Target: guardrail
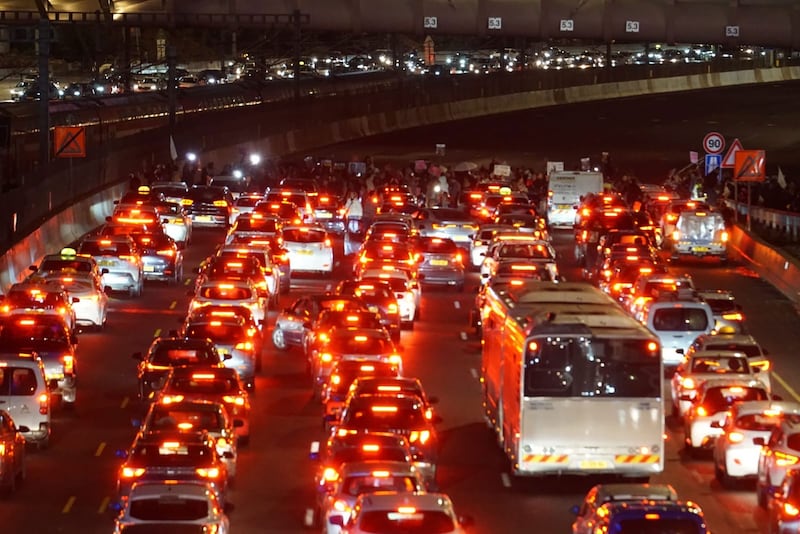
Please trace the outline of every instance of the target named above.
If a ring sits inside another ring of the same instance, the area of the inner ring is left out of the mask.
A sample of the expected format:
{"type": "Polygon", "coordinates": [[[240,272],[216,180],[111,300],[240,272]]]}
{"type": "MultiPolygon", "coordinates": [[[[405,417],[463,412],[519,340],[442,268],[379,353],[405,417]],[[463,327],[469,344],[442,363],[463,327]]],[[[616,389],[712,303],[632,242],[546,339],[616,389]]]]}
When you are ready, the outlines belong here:
{"type": "Polygon", "coordinates": [[[788,243],[800,243],[800,214],[793,212],[765,208],[760,206],[749,206],[745,203],[725,199],[725,205],[736,213],[740,224],[745,224],[749,211],[750,217],[750,230],[770,242],[788,243]]]}
{"type": "MultiPolygon", "coordinates": [[[[212,150],[223,146],[255,144],[258,139],[285,132],[324,126],[336,121],[379,113],[535,91],[630,81],[704,74],[724,76],[725,71],[751,71],[755,73],[754,82],[761,81],[761,71],[752,69],[761,66],[749,61],[723,61],[711,63],[651,65],[633,65],[602,69],[531,70],[517,73],[498,73],[490,75],[428,76],[398,76],[390,88],[374,92],[320,97],[307,96],[295,101],[271,102],[223,112],[199,113],[178,121],[175,139],[194,139],[201,150],[212,150]]],[[[142,131],[134,135],[112,140],[102,147],[95,147],[92,157],[80,161],[56,162],[46,178],[30,178],[20,187],[0,193],[0,253],[33,231],[51,215],[101,190],[124,180],[128,173],[149,164],[166,161],[169,156],[168,132],[165,118],[164,126],[142,131]]],[[[566,95],[555,94],[555,104],[566,101],[566,95]]]]}

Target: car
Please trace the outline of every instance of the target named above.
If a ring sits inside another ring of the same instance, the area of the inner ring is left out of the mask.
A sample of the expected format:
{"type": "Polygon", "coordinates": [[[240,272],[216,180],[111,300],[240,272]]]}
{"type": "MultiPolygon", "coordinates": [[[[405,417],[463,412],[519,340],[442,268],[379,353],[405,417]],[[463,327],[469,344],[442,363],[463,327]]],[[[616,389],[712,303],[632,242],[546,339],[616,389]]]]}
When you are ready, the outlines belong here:
{"type": "Polygon", "coordinates": [[[660,221],[661,233],[665,237],[661,247],[668,248],[671,244],[672,238],[680,213],[685,210],[710,209],[708,205],[702,202],[689,199],[675,199],[670,201],[664,210],[660,221]]]}
{"type": "Polygon", "coordinates": [[[772,430],[768,438],[757,437],[753,439],[753,443],[761,447],[759,455],[756,482],[756,490],[757,502],[760,507],[766,508],[770,497],[781,484],[789,470],[797,468],[800,464],[800,422],[791,417],[782,420],[778,426],[772,430]]]}
{"type": "MultiPolygon", "coordinates": [[[[424,404],[415,396],[363,395],[352,399],[350,403],[343,407],[339,422],[335,428],[336,433],[354,430],[361,432],[394,432],[408,437],[416,465],[429,485],[435,484],[438,458],[439,439],[435,426],[441,419],[437,417],[430,419],[426,417],[424,404]]],[[[331,383],[335,375],[331,374],[331,383]]]]}
{"type": "Polygon", "coordinates": [[[594,532],[611,532],[623,534],[631,533],[644,534],[671,532],[685,534],[710,534],[703,512],[699,505],[691,501],[641,501],[637,502],[610,502],[599,507],[595,515],[596,519],[594,532]]]}
{"type": "Polygon", "coordinates": [[[414,322],[421,317],[421,298],[422,288],[418,279],[413,271],[387,266],[377,269],[369,269],[362,271],[358,281],[362,283],[388,283],[394,292],[397,299],[402,327],[411,328],[414,322]]]}
{"type": "Polygon", "coordinates": [[[599,525],[598,514],[602,514],[607,510],[601,508],[607,503],[630,503],[653,502],[675,502],[679,501],[677,492],[671,485],[662,484],[610,483],[608,484],[597,484],[588,491],[581,505],[573,508],[576,518],[572,525],[572,534],[595,534],[595,527],[599,525]]]}
{"type": "Polygon", "coordinates": [[[139,352],[133,353],[132,358],[139,362],[137,372],[139,387],[139,399],[144,400],[152,400],[157,392],[164,386],[171,367],[192,367],[198,369],[224,367],[223,361],[230,356],[221,357],[211,340],[203,338],[197,339],[192,339],[180,337],[161,337],[153,340],[146,354],[139,352]]]}
{"type": "Polygon", "coordinates": [[[266,194],[264,203],[289,203],[295,206],[301,222],[309,224],[315,222],[312,198],[306,191],[295,189],[285,189],[279,186],[278,188],[272,189],[266,194]]]}
{"type": "MultiPolygon", "coordinates": [[[[693,398],[700,385],[707,380],[720,378],[729,379],[756,380],[760,378],[760,369],[750,367],[747,356],[742,353],[733,352],[697,351],[687,355],[683,362],[678,366],[670,381],[673,413],[677,417],[682,417],[692,404],[691,400],[680,400],[684,398],[693,398]]],[[[769,389],[770,383],[763,384],[769,389]]]]}
{"type": "Polygon", "coordinates": [[[259,295],[258,289],[252,281],[246,278],[240,279],[233,279],[228,278],[221,280],[210,280],[205,282],[195,291],[188,290],[187,294],[193,297],[189,305],[190,312],[207,305],[236,306],[243,306],[249,308],[256,324],[261,324],[266,321],[267,307],[267,299],[259,295]]]}
{"type": "Polygon", "coordinates": [[[370,240],[365,242],[359,251],[355,260],[353,274],[356,279],[362,278],[365,271],[391,267],[405,269],[413,272],[416,278],[418,259],[413,248],[409,243],[370,240]]]}
{"type": "Polygon", "coordinates": [[[682,396],[680,400],[691,400],[692,404],[685,414],[684,419],[684,438],[686,449],[691,453],[701,448],[709,449],[714,446],[714,442],[722,433],[721,424],[730,408],[737,402],[770,400],[769,392],[763,384],[757,380],[725,379],[708,380],[700,385],[694,398],[688,395],[682,396]]]}
{"type": "MultiPolygon", "coordinates": [[[[364,377],[387,377],[392,378],[400,376],[399,368],[396,364],[386,361],[364,361],[356,359],[343,359],[338,361],[334,361],[325,381],[322,385],[320,397],[324,407],[322,420],[323,428],[327,431],[340,421],[341,414],[345,404],[350,386],[356,379],[364,377]]],[[[367,431],[382,431],[373,429],[367,429],[367,431]]]]}
{"type": "Polygon", "coordinates": [[[283,222],[277,216],[271,215],[266,215],[256,212],[243,213],[238,216],[228,232],[225,243],[230,244],[234,242],[237,238],[264,239],[273,239],[282,236],[283,222]]]}
{"type": "Polygon", "coordinates": [[[463,291],[465,280],[465,272],[463,252],[452,239],[436,237],[419,237],[414,240],[414,246],[418,259],[417,271],[420,279],[424,284],[453,286],[458,292],[463,291]]]}
{"type": "Polygon", "coordinates": [[[0,315],[16,315],[21,313],[50,314],[59,316],[65,320],[72,334],[77,332],[77,317],[73,306],[79,299],[70,295],[59,281],[48,281],[30,278],[25,282],[13,284],[9,287],[6,295],[0,297],[0,315]]]}
{"type": "Polygon", "coordinates": [[[250,181],[248,177],[243,175],[240,170],[234,170],[232,175],[218,175],[209,179],[209,186],[218,188],[223,187],[228,189],[233,197],[234,201],[241,195],[248,191],[250,185],[250,181]]]}
{"type": "Polygon", "coordinates": [[[408,377],[362,376],[354,379],[349,387],[344,402],[346,406],[352,399],[363,395],[394,395],[415,396],[422,402],[426,418],[432,420],[434,416],[433,406],[439,402],[438,396],[427,396],[421,382],[418,378],[408,377]]]}
{"type": "Polygon", "coordinates": [[[135,482],[130,489],[127,499],[123,501],[119,515],[115,519],[114,534],[131,534],[144,531],[183,532],[182,526],[191,525],[183,528],[196,528],[196,532],[213,532],[219,534],[230,534],[229,520],[225,512],[226,504],[217,498],[213,486],[205,482],[182,480],[167,480],[165,481],[147,481],[135,482]]]}
{"type": "Polygon", "coordinates": [[[78,272],[68,273],[60,271],[44,271],[32,275],[29,280],[60,284],[70,295],[77,325],[81,327],[91,327],[101,330],[105,327],[107,321],[108,307],[108,297],[101,284],[100,278],[90,273],[84,272],[78,272]]]}
{"type": "Polygon", "coordinates": [[[800,487],[800,469],[789,469],[779,487],[773,492],[773,497],[769,502],[768,511],[768,533],[773,534],[790,534],[798,532],[800,528],[800,487]]]}
{"type": "Polygon", "coordinates": [[[745,334],[710,334],[698,336],[686,352],[687,356],[699,351],[722,351],[742,353],[747,356],[749,365],[754,371],[759,372],[758,379],[766,385],[771,388],[771,375],[772,363],[766,350],[757,342],[753,336],[745,334]]]}
{"type": "Polygon", "coordinates": [[[181,395],[166,394],[162,393],[156,402],[152,403],[139,428],[139,435],[146,435],[158,432],[175,432],[181,434],[206,433],[213,439],[219,456],[226,466],[229,479],[235,478],[238,453],[237,440],[235,434],[235,421],[230,416],[223,403],[214,401],[201,399],[187,400],[181,395]]]}
{"type": "Polygon", "coordinates": [[[171,285],[177,285],[183,281],[183,251],[172,238],[162,231],[161,232],[131,234],[138,246],[141,254],[143,265],[143,275],[145,280],[164,281],[171,285]]]}
{"type": "Polygon", "coordinates": [[[670,295],[678,291],[685,291],[697,296],[693,279],[688,275],[682,275],[676,276],[670,273],[653,270],[643,272],[638,276],[631,287],[630,291],[626,292],[623,298],[623,305],[637,320],[642,321],[642,311],[645,307],[646,303],[665,294],[670,295]]]}
{"type": "Polygon", "coordinates": [[[380,315],[381,324],[388,330],[394,341],[400,341],[401,325],[401,319],[397,296],[388,282],[367,282],[350,279],[340,282],[335,289],[334,293],[340,295],[355,296],[364,301],[369,310],[380,315]]]}
{"type": "Polygon", "coordinates": [[[69,247],[64,247],[59,253],[45,255],[38,265],[30,265],[31,276],[55,273],[61,273],[68,275],[75,273],[88,273],[101,280],[103,273],[94,258],[88,254],[78,254],[76,249],[69,247]]]}
{"type": "MultiPolygon", "coordinates": [[[[397,368],[397,372],[402,376],[403,361],[385,329],[369,329],[360,327],[335,327],[326,334],[326,341],[319,343],[314,353],[309,355],[311,374],[315,397],[319,397],[333,370],[337,368],[341,381],[343,373],[342,365],[336,363],[353,360],[364,363],[381,362],[389,364],[397,368]]],[[[327,389],[328,400],[330,400],[331,388],[327,389]]]]}
{"type": "Polygon", "coordinates": [[[181,203],[192,222],[193,228],[202,227],[214,227],[227,229],[233,221],[233,210],[234,198],[227,188],[213,187],[202,185],[194,185],[187,192],[181,203]]]}
{"type": "Polygon", "coordinates": [[[101,279],[103,285],[106,290],[127,292],[130,297],[137,297],[142,295],[144,288],[144,265],[140,251],[133,238],[126,236],[99,236],[85,238],[79,246],[78,253],[92,256],[103,271],[101,279]]]}
{"type": "Polygon", "coordinates": [[[718,333],[737,334],[746,334],[745,317],[741,305],[737,303],[735,297],[731,291],[727,290],[698,290],[697,295],[710,305],[716,321],[714,331],[718,333]]]}
{"type": "Polygon", "coordinates": [[[450,238],[460,247],[467,251],[472,236],[479,226],[472,220],[467,212],[463,210],[450,208],[421,208],[414,215],[421,236],[430,237],[450,238]]]}
{"type": "Polygon", "coordinates": [[[359,496],[353,507],[349,520],[345,525],[342,516],[331,516],[329,521],[343,527],[342,534],[364,534],[378,532],[403,532],[403,534],[464,534],[465,528],[472,524],[472,519],[468,517],[458,517],[455,513],[451,500],[447,495],[440,493],[417,492],[413,493],[378,492],[359,496]]]}
{"type": "Polygon", "coordinates": [[[190,433],[159,431],[137,435],[129,449],[117,451],[117,456],[124,460],[118,471],[116,487],[118,498],[124,501],[129,497],[133,484],[139,482],[178,480],[208,483],[219,502],[225,502],[225,495],[228,484],[228,474],[226,466],[217,453],[216,444],[213,438],[206,432],[190,433]]]}
{"type": "Polygon", "coordinates": [[[490,242],[498,232],[506,232],[513,231],[513,227],[505,225],[501,225],[493,224],[482,224],[477,231],[471,236],[471,240],[469,248],[470,262],[470,266],[471,270],[478,270],[483,262],[490,242]]]}
{"type": "Polygon", "coordinates": [[[715,323],[710,306],[700,299],[694,297],[693,292],[685,292],[679,291],[662,295],[657,299],[645,303],[641,321],[645,326],[658,336],[661,349],[664,366],[667,370],[672,370],[683,361],[683,356],[697,337],[712,333],[715,323]]]}
{"type": "Polygon", "coordinates": [[[293,346],[304,347],[308,333],[313,326],[314,322],[323,310],[328,309],[343,311],[364,311],[372,314],[360,298],[326,294],[324,295],[311,295],[300,297],[290,306],[281,311],[276,319],[272,335],[273,344],[277,350],[287,350],[293,346]]]}
{"type": "Polygon", "coordinates": [[[318,493],[319,497],[317,517],[323,527],[326,534],[341,534],[341,528],[336,521],[332,522],[331,517],[340,516],[343,524],[346,524],[357,499],[361,495],[384,491],[403,493],[410,492],[422,492],[426,490],[424,481],[413,465],[406,462],[380,461],[373,460],[369,461],[344,463],[341,467],[338,479],[330,492],[318,493]]]}
{"type": "Polygon", "coordinates": [[[173,203],[181,204],[183,199],[187,198],[187,196],[189,189],[188,184],[184,182],[161,181],[157,181],[150,184],[149,189],[152,193],[162,195],[165,201],[173,203]]]}
{"type": "Polygon", "coordinates": [[[22,313],[4,318],[0,323],[0,345],[5,352],[26,353],[34,353],[41,359],[50,393],[57,395],[65,408],[71,408],[75,405],[77,393],[77,375],[78,363],[75,350],[77,338],[62,317],[57,315],[22,313]]]}
{"type": "Polygon", "coordinates": [[[0,354],[0,403],[19,426],[18,429],[27,443],[33,444],[40,449],[48,447],[51,431],[51,408],[50,383],[46,381],[44,366],[40,358],[33,352],[8,352],[4,349],[0,354]]]}
{"type": "Polygon", "coordinates": [[[556,263],[556,254],[554,248],[546,241],[535,238],[531,236],[520,235],[515,237],[499,236],[489,245],[486,255],[480,269],[481,275],[490,273],[497,262],[507,259],[525,259],[533,263],[541,264],[551,271],[551,277],[554,281],[559,279],[558,269],[556,263]]]}
{"type": "Polygon", "coordinates": [[[275,216],[279,218],[283,224],[292,225],[301,225],[303,222],[303,218],[296,204],[285,201],[270,201],[264,200],[256,203],[252,212],[266,216],[275,216]]]}
{"type": "Polygon", "coordinates": [[[500,284],[522,285],[527,281],[542,281],[559,282],[552,278],[552,271],[548,269],[544,265],[532,263],[528,260],[523,258],[510,258],[494,263],[490,271],[481,275],[481,283],[479,289],[479,294],[485,291],[487,287],[500,284]]]}
{"type": "Polygon", "coordinates": [[[237,249],[218,253],[218,255],[210,257],[202,263],[195,281],[195,287],[199,289],[204,285],[215,282],[221,283],[235,281],[249,281],[255,286],[258,296],[268,305],[277,302],[279,294],[279,276],[271,267],[267,254],[256,249],[237,249]]]}
{"type": "Polygon", "coordinates": [[[308,272],[317,273],[327,277],[332,274],[334,266],[334,259],[332,242],[326,231],[320,226],[287,226],[282,229],[283,245],[287,249],[292,272],[308,272]]]}
{"type": "Polygon", "coordinates": [[[339,198],[334,195],[324,194],[320,194],[317,198],[316,205],[314,208],[314,216],[316,221],[329,232],[340,236],[344,234],[345,230],[345,209],[343,204],[339,198]]]}
{"type": "Polygon", "coordinates": [[[160,392],[161,397],[179,398],[186,401],[191,400],[205,400],[223,403],[233,421],[233,425],[240,444],[244,445],[248,443],[250,438],[250,412],[251,408],[249,395],[235,370],[230,368],[206,368],[199,370],[192,367],[175,367],[170,369],[164,385],[160,392]]]}
{"type": "Polygon", "coordinates": [[[716,440],[714,448],[714,468],[715,478],[725,487],[731,487],[738,480],[755,478],[758,473],[758,464],[762,446],[754,442],[758,439],[768,440],[773,430],[786,420],[800,423],[800,403],[770,400],[772,401],[761,401],[743,402],[735,404],[720,425],[723,435],[716,440]]]}
{"type": "Polygon", "coordinates": [[[385,330],[379,314],[370,310],[362,310],[358,311],[325,309],[321,311],[317,318],[311,324],[305,333],[303,344],[304,353],[311,364],[311,358],[315,357],[320,348],[330,341],[333,330],[340,328],[356,328],[380,331],[385,330]]]}
{"type": "Polygon", "coordinates": [[[260,335],[249,327],[243,318],[237,316],[231,317],[212,316],[207,318],[197,316],[188,319],[179,333],[183,337],[193,339],[207,339],[213,342],[218,352],[224,360],[225,366],[236,370],[240,379],[247,389],[251,391],[255,388],[255,374],[261,367],[262,348],[260,335]]]}
{"type": "Polygon", "coordinates": [[[264,200],[264,196],[259,193],[243,193],[236,199],[233,207],[234,223],[244,214],[250,214],[254,212],[255,205],[259,202],[264,200]]]}
{"type": "MultiPolygon", "coordinates": [[[[16,492],[17,484],[25,480],[26,476],[26,440],[22,433],[29,431],[28,426],[17,427],[14,420],[7,410],[0,410],[0,488],[9,494],[16,492]]],[[[0,383],[0,391],[4,387],[0,383]]]]}
{"type": "Polygon", "coordinates": [[[161,220],[164,233],[174,240],[179,249],[184,250],[191,240],[193,226],[191,218],[187,215],[183,206],[179,202],[169,201],[151,202],[150,204],[156,209],[158,216],[161,220]]]}
{"type": "Polygon", "coordinates": [[[315,441],[310,444],[309,458],[318,463],[314,478],[314,485],[318,493],[327,493],[333,490],[333,486],[340,476],[340,470],[342,465],[353,462],[374,461],[385,461],[406,463],[412,465],[413,458],[408,439],[398,434],[386,432],[337,432],[330,434],[322,448],[320,442],[315,441]]]}

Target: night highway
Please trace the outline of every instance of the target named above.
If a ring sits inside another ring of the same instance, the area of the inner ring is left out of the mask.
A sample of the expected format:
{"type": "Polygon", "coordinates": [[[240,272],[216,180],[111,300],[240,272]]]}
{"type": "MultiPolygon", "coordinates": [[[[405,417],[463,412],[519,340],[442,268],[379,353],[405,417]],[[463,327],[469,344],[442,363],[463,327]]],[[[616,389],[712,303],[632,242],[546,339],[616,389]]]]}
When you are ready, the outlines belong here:
{"type": "MultiPolygon", "coordinates": [[[[447,160],[502,157],[514,164],[545,158],[572,161],[608,150],[620,165],[654,179],[687,159],[689,149],[698,149],[704,133],[711,128],[741,139],[746,148],[766,148],[768,161],[780,162],[784,170],[800,168],[800,156],[789,149],[797,144],[795,104],[797,86],[787,85],[658,97],[555,109],[438,127],[327,150],[339,152],[383,154],[398,158],[425,152],[438,141],[460,149],[447,160]]],[[[0,500],[0,528],[3,533],[105,533],[111,531],[114,514],[110,509],[119,462],[114,451],[128,447],[136,430],[130,421],[142,415],[144,407],[137,399],[136,364],[130,354],[145,350],[153,337],[178,327],[189,301],[186,292],[193,280],[181,288],[149,283],[142,299],[113,298],[106,331],[82,333],[78,347],[79,389],[76,410],[55,413],[51,447],[28,456],[27,480],[14,496],[0,500]]],[[[422,319],[401,337],[406,374],[420,377],[428,393],[440,397],[442,447],[438,485],[451,496],[459,512],[474,516],[476,533],[568,532],[573,517],[570,510],[598,480],[587,478],[512,480],[482,416],[479,376],[481,346],[466,324],[478,275],[471,272],[465,293],[430,288],[423,293],[422,319]]],[[[231,495],[233,532],[284,534],[304,532],[305,510],[313,505],[313,464],[307,457],[310,442],[323,439],[320,404],[313,401],[300,350],[279,353],[267,342],[263,373],[257,378],[250,445],[240,449],[239,472],[231,495]]],[[[746,313],[751,332],[772,355],[780,396],[800,401],[791,385],[800,386],[800,366],[793,361],[800,344],[793,332],[800,331],[800,318],[791,303],[744,266],[680,265],[673,271],[691,273],[698,288],[733,290],[746,313]]],[[[690,458],[682,452],[682,429],[669,418],[665,473],[653,481],[672,483],[681,497],[700,503],[713,533],[765,532],[765,514],[757,506],[752,485],[726,491],[715,481],[710,457],[690,458]]],[[[350,261],[339,257],[334,279],[297,278],[281,305],[286,306],[299,294],[322,291],[350,273],[350,261]]],[[[185,257],[187,274],[222,240],[222,232],[197,231],[185,257]]],[[[581,279],[572,259],[571,233],[555,234],[561,272],[570,280],[581,279]]]]}

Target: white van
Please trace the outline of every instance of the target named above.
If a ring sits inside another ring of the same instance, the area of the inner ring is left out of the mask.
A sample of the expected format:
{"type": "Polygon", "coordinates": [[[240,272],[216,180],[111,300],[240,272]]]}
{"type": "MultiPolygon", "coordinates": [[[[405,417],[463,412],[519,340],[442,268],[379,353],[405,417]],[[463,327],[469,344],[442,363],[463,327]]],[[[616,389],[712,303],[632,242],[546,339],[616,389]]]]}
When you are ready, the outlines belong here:
{"type": "Polygon", "coordinates": [[[44,366],[39,357],[31,353],[0,353],[0,407],[9,413],[18,427],[27,427],[28,431],[22,433],[28,443],[35,443],[39,449],[46,448],[49,443],[51,424],[50,395],[45,377],[44,366]]]}
{"type": "Polygon", "coordinates": [[[603,173],[597,172],[560,171],[551,173],[548,178],[547,220],[549,227],[567,227],[572,228],[575,221],[576,211],[582,197],[592,193],[599,194],[603,192],[603,173]]]}
{"type": "Polygon", "coordinates": [[[682,297],[668,297],[649,302],[646,309],[643,322],[652,332],[658,336],[661,347],[664,368],[673,368],[679,365],[692,344],[699,336],[711,333],[715,326],[715,320],[710,306],[700,298],[682,297]]]}

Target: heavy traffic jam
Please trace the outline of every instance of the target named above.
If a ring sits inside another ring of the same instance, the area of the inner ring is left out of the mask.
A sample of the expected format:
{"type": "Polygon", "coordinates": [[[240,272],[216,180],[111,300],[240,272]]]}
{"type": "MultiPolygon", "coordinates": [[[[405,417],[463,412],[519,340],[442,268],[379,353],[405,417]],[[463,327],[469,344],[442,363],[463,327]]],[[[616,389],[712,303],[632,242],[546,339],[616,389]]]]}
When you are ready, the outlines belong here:
{"type": "Polygon", "coordinates": [[[667,417],[680,422],[686,455],[710,462],[715,478],[725,489],[753,485],[771,532],[790,533],[800,527],[800,404],[774,394],[770,356],[748,332],[744,311],[731,291],[699,286],[680,267],[687,262],[727,262],[729,231],[724,215],[702,197],[684,198],[661,186],[641,185],[632,204],[596,171],[553,171],[549,174],[544,199],[520,191],[508,180],[493,174],[472,181],[456,199],[424,202],[399,180],[377,185],[373,191],[344,195],[306,173],[283,178],[265,190],[244,177],[214,178],[208,186],[161,181],[135,188],[120,198],[106,224],[77,242],[46,256],[2,296],[0,309],[0,483],[10,495],[26,477],[26,463],[39,460],[32,450],[59,446],[51,417],[73,410],[90,382],[77,380],[82,358],[78,338],[105,330],[114,321],[113,302],[132,302],[165,286],[181,287],[190,301],[178,324],[166,324],[148,345],[132,355],[138,390],[129,392],[143,407],[127,448],[118,451],[113,500],[114,532],[230,532],[240,451],[258,449],[253,423],[271,358],[282,355],[302,361],[305,387],[319,421],[319,439],[308,444],[309,461],[315,464],[303,527],[326,533],[438,534],[495,531],[452,501],[439,469],[443,435],[440,407],[449,401],[431,394],[408,365],[416,327],[427,313],[425,293],[453,292],[470,302],[468,326],[480,344],[479,394],[486,425],[511,481],[603,474],[608,481],[592,487],[573,511],[572,533],[704,534],[712,531],[699,504],[683,496],[670,484],[649,481],[665,472],[667,417]],[[195,240],[213,240],[213,252],[196,265],[184,260],[195,240]],[[570,280],[558,265],[578,266],[579,277],[570,280]],[[569,244],[567,258],[557,258],[557,241],[569,244]]]}

